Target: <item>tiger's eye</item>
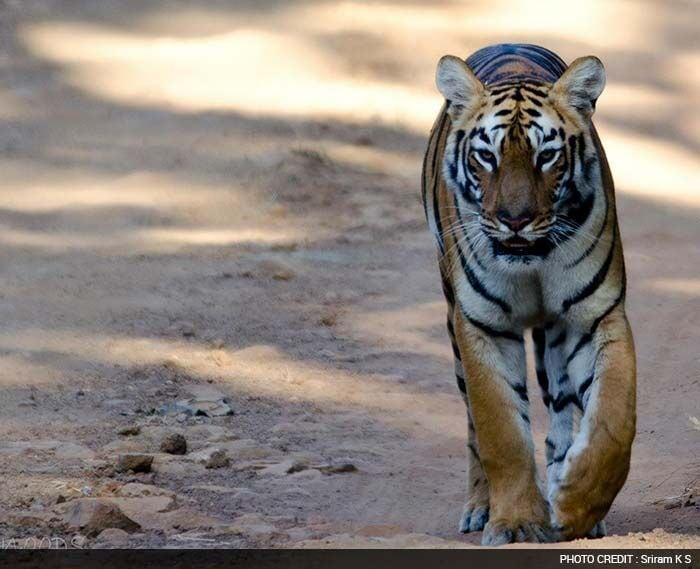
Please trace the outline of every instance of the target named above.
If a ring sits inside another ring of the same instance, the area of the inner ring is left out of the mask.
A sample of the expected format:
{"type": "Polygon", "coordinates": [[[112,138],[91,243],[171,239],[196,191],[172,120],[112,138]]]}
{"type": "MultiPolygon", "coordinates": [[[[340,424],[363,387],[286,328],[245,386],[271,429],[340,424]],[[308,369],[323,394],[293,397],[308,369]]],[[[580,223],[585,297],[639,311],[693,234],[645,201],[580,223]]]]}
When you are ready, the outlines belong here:
{"type": "Polygon", "coordinates": [[[551,149],[550,149],[542,151],[539,155],[539,162],[543,164],[548,162],[553,158],[554,158],[556,152],[551,149]]]}
{"type": "Polygon", "coordinates": [[[493,153],[487,150],[479,150],[478,153],[481,158],[486,161],[490,161],[494,159],[495,158],[493,153]]]}

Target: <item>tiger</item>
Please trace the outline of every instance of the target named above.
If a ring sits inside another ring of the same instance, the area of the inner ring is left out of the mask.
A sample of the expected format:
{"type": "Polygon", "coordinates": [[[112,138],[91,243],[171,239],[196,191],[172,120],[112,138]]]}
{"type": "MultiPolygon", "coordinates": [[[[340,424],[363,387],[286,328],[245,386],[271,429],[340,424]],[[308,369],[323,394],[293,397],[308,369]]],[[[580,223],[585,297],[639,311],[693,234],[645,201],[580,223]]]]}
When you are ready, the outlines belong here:
{"type": "Polygon", "coordinates": [[[567,66],[558,55],[542,47],[525,44],[498,44],[481,49],[465,60],[446,54],[437,64],[436,85],[445,100],[431,131],[423,163],[422,196],[427,224],[437,243],[439,269],[448,310],[447,330],[452,344],[457,384],[467,408],[467,501],[458,527],[462,533],[482,531],[482,545],[498,545],[515,542],[548,542],[606,535],[604,519],[628,475],[636,422],[636,363],[633,336],[625,311],[626,275],[611,171],[591,117],[607,80],[603,64],[596,56],[580,57],[567,66]],[[531,333],[537,379],[550,421],[545,442],[546,482],[538,476],[530,424],[525,335],[531,333]]]}

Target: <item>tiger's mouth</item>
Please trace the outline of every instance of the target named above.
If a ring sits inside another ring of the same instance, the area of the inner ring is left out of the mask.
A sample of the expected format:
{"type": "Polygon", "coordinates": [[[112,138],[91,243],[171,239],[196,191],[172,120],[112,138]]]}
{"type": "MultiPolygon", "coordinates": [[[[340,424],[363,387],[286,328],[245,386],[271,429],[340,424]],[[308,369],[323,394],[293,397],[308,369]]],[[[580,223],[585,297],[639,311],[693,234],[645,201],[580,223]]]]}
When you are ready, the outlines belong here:
{"type": "Polygon", "coordinates": [[[499,256],[510,256],[523,257],[527,256],[544,257],[552,250],[552,244],[550,240],[545,237],[541,237],[534,240],[529,240],[519,236],[515,235],[504,239],[500,239],[491,237],[491,241],[494,255],[499,256]]]}
{"type": "Polygon", "coordinates": [[[532,241],[526,239],[520,236],[515,235],[506,239],[501,241],[501,243],[505,248],[510,249],[517,250],[521,249],[528,248],[532,245],[532,241]]]}

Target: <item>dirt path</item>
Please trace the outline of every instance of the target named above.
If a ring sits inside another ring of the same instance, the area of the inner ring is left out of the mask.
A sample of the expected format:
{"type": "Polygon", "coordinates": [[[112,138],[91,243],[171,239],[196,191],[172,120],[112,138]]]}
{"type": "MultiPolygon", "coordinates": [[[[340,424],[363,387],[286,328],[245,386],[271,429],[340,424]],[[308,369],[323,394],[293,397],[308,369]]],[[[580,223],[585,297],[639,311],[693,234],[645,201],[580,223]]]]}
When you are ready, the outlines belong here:
{"type": "MultiPolygon", "coordinates": [[[[502,38],[513,24],[466,39],[454,20],[466,16],[451,4],[423,10],[412,2],[383,4],[236,2],[236,10],[218,3],[151,3],[105,2],[0,2],[0,163],[3,180],[0,192],[0,357],[0,472],[0,538],[88,535],[88,546],[470,546],[480,538],[455,533],[465,485],[465,416],[454,381],[433,243],[424,226],[417,181],[428,125],[440,102],[431,87],[433,62],[445,51],[463,52],[502,38]],[[114,513],[99,521],[92,515],[96,502],[113,504],[140,526],[95,536],[103,528],[124,525],[114,513]],[[150,473],[119,472],[119,458],[131,452],[154,456],[150,473]],[[160,452],[161,440],[173,432],[183,434],[189,447],[186,456],[160,452]],[[195,405],[232,407],[233,416],[188,416],[195,405]],[[230,462],[208,469],[213,451],[223,450],[230,462]],[[237,50],[242,44],[254,65],[246,67],[237,50]],[[389,18],[394,24],[383,37],[377,30],[389,18]],[[445,45],[428,41],[439,29],[445,45]],[[274,56],[286,53],[283,69],[274,56]]],[[[639,32],[654,29],[659,48],[654,56],[642,51],[632,30],[624,44],[570,29],[570,41],[537,27],[526,39],[559,49],[567,59],[593,51],[602,56],[613,79],[600,105],[600,125],[619,184],[619,207],[630,281],[628,305],[639,357],[639,426],[630,478],[608,517],[612,537],[575,546],[700,546],[700,505],[695,502],[700,476],[700,435],[688,418],[699,415],[700,274],[697,111],[683,103],[697,88],[680,72],[697,59],[688,43],[695,33],[682,13],[669,14],[656,5],[654,14],[633,13],[639,32]]],[[[545,430],[544,408],[535,396],[533,427],[540,454],[545,430]]],[[[488,13],[477,2],[470,13],[476,20],[488,13]]]]}

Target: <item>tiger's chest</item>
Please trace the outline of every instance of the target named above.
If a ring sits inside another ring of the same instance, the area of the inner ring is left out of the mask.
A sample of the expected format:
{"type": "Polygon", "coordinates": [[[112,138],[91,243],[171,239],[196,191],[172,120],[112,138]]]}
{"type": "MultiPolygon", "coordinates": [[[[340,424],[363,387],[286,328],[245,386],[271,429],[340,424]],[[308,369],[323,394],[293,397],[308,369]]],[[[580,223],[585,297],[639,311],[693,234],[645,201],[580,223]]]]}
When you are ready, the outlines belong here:
{"type": "Polygon", "coordinates": [[[525,265],[521,270],[508,273],[487,267],[470,266],[452,273],[453,284],[459,305],[477,320],[494,328],[523,329],[542,325],[547,322],[556,320],[563,315],[566,299],[571,297],[578,289],[577,283],[581,276],[574,271],[565,271],[558,268],[544,267],[529,270],[525,265]]]}

